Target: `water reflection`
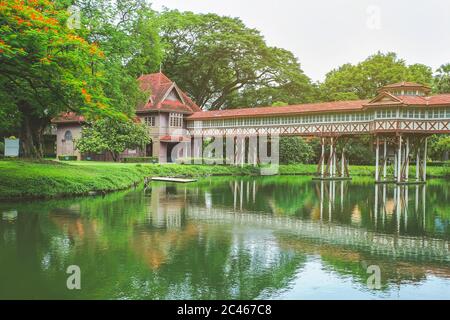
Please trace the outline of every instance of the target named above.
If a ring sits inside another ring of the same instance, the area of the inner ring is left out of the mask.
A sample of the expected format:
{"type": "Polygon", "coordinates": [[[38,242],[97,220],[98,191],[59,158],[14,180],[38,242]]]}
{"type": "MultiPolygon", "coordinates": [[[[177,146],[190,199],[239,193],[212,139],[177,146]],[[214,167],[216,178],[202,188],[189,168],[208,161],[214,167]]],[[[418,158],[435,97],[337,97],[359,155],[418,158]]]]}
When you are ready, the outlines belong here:
{"type": "Polygon", "coordinates": [[[137,190],[100,197],[15,204],[0,204],[0,298],[77,298],[196,299],[313,298],[339,298],[346,292],[349,298],[403,297],[420,292],[421,297],[444,298],[438,292],[450,295],[449,198],[447,182],[431,181],[428,186],[375,186],[362,179],[351,182],[312,182],[306,177],[268,177],[264,178],[231,178],[207,179],[188,185],[153,183],[147,191],[137,190]],[[83,273],[83,290],[76,292],[65,290],[65,268],[72,264],[80,265],[83,273]],[[373,291],[367,288],[367,266],[375,264],[381,266],[383,290],[373,291]]]}

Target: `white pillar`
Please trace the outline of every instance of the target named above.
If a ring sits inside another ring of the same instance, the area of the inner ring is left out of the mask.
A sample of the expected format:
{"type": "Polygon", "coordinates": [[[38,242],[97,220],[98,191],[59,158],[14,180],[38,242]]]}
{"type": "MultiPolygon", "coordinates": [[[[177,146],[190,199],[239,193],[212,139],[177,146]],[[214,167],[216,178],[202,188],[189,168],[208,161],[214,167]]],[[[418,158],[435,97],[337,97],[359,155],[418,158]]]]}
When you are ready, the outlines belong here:
{"type": "Polygon", "coordinates": [[[344,178],[345,176],[345,150],[343,147],[342,151],[341,164],[341,177],[344,178]]]}
{"type": "Polygon", "coordinates": [[[375,180],[376,182],[379,181],[379,138],[377,135],[376,142],[376,165],[375,180]]]}
{"type": "Polygon", "coordinates": [[[428,138],[425,138],[424,152],[423,167],[423,181],[426,181],[427,177],[426,175],[427,165],[427,150],[428,138]]]}
{"type": "Polygon", "coordinates": [[[394,154],[394,178],[397,179],[398,175],[397,171],[398,167],[397,160],[398,162],[397,158],[398,159],[397,151],[395,151],[394,154]]]}
{"type": "Polygon", "coordinates": [[[383,168],[383,176],[384,180],[386,180],[387,174],[387,140],[388,139],[384,138],[384,153],[383,157],[384,161],[383,168]]]}
{"type": "Polygon", "coordinates": [[[397,181],[399,184],[402,180],[402,176],[401,172],[402,166],[402,137],[400,134],[399,139],[398,157],[397,179],[397,181]]]}
{"type": "Polygon", "coordinates": [[[321,177],[324,178],[325,164],[325,140],[326,139],[322,138],[322,146],[321,163],[321,177]]]}
{"type": "Polygon", "coordinates": [[[333,175],[333,158],[334,144],[333,146],[334,142],[334,138],[331,138],[330,153],[330,176],[332,179],[333,175]]]}
{"type": "Polygon", "coordinates": [[[420,180],[420,146],[417,151],[416,160],[416,181],[419,182],[420,180]]]}
{"type": "Polygon", "coordinates": [[[406,175],[405,180],[408,181],[409,179],[409,158],[410,150],[409,137],[407,137],[406,142],[405,162],[406,164],[406,175]]]}

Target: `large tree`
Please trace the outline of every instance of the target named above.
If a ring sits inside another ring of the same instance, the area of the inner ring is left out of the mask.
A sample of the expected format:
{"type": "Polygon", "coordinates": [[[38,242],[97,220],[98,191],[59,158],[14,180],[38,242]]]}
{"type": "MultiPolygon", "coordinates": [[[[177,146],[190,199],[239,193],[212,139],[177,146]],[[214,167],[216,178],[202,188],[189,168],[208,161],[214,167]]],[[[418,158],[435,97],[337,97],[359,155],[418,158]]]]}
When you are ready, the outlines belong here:
{"type": "Polygon", "coordinates": [[[242,21],[236,18],[224,17],[213,14],[195,14],[190,12],[164,11],[159,17],[161,39],[164,45],[165,55],[163,70],[184,89],[191,94],[195,102],[206,109],[219,109],[242,104],[249,106],[265,104],[270,104],[278,100],[299,102],[309,100],[312,94],[312,88],[309,78],[304,75],[296,58],[289,52],[285,50],[268,46],[262,36],[257,30],[246,27],[242,21]]]}
{"type": "Polygon", "coordinates": [[[379,88],[385,85],[403,81],[411,81],[420,83],[431,86],[433,78],[431,68],[421,64],[407,65],[404,60],[398,58],[395,53],[387,53],[385,54],[380,52],[369,57],[365,60],[355,65],[351,64],[345,64],[331,71],[327,74],[324,82],[320,85],[321,99],[327,101],[333,101],[353,99],[367,99],[372,98],[376,95],[379,88]]]}
{"type": "Polygon", "coordinates": [[[88,117],[124,117],[111,106],[102,89],[103,78],[96,66],[101,65],[104,55],[97,45],[89,43],[77,33],[76,29],[70,29],[66,23],[69,17],[64,1],[30,0],[0,1],[0,78],[2,105],[8,108],[2,110],[0,123],[5,122],[4,117],[10,114],[18,118],[23,151],[23,156],[34,157],[41,157],[43,153],[42,147],[43,133],[52,118],[64,111],[72,111],[84,114],[88,117]]]}

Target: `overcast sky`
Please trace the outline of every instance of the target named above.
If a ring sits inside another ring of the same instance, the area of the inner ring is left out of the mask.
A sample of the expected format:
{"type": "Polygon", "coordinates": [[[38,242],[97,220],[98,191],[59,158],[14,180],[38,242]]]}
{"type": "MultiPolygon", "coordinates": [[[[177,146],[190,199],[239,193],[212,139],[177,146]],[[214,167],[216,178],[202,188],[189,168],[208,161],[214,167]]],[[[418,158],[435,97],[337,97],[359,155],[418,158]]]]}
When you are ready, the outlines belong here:
{"type": "Polygon", "coordinates": [[[327,72],[347,62],[356,63],[379,51],[394,51],[409,64],[422,63],[430,66],[435,69],[444,63],[450,63],[450,0],[275,0],[152,0],[153,8],[158,10],[164,7],[199,13],[213,13],[241,18],[249,26],[261,31],[269,45],[285,48],[293,52],[298,58],[306,74],[315,81],[322,80],[327,72]]]}

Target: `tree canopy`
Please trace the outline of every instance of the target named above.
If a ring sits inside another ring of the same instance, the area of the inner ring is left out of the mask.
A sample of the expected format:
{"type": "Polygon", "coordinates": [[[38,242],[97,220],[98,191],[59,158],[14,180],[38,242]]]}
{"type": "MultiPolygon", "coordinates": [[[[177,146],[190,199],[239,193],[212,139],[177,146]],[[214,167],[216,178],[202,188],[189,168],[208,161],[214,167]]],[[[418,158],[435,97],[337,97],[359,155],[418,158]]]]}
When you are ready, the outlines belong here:
{"type": "Polygon", "coordinates": [[[416,82],[427,85],[431,85],[433,80],[433,73],[430,67],[420,64],[408,65],[394,53],[384,53],[378,52],[378,53],[355,65],[349,64],[345,64],[327,74],[325,80],[320,86],[321,100],[328,101],[367,99],[376,96],[378,89],[385,85],[403,81],[409,81],[416,82]]]}
{"type": "MultiPolygon", "coordinates": [[[[42,134],[52,118],[65,111],[74,111],[90,117],[106,116],[111,117],[121,117],[120,113],[111,106],[109,100],[104,94],[102,84],[104,79],[100,71],[94,67],[104,59],[104,54],[95,43],[89,43],[74,30],[66,25],[69,15],[61,1],[28,1],[13,0],[0,3],[0,77],[1,95],[5,100],[6,110],[1,111],[13,115],[13,120],[19,123],[24,156],[42,156],[42,134]]],[[[2,115],[2,122],[6,122],[2,115]]]]}
{"type": "Polygon", "coordinates": [[[286,50],[268,46],[259,31],[246,27],[242,21],[236,18],[224,17],[213,14],[196,14],[189,12],[180,12],[175,10],[162,12],[159,18],[161,40],[164,45],[165,56],[163,66],[164,71],[184,89],[189,93],[197,104],[207,109],[220,109],[239,106],[253,106],[270,104],[277,100],[301,102],[310,100],[313,91],[309,78],[303,73],[297,60],[292,53],[286,50]]]}

